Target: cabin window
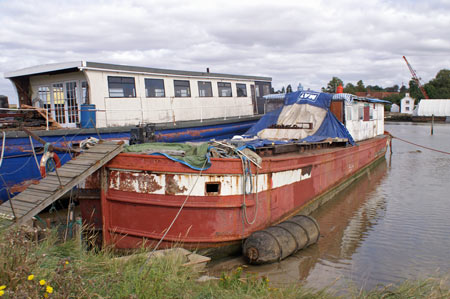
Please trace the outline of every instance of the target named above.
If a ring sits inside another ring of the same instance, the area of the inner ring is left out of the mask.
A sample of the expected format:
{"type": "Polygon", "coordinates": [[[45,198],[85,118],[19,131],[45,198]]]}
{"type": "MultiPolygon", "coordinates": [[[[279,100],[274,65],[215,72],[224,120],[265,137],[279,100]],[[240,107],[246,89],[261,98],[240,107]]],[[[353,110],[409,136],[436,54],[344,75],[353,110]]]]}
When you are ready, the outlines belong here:
{"type": "Polygon", "coordinates": [[[406,104],[409,104],[411,102],[408,100],[406,100],[406,104]]]}
{"type": "Polygon", "coordinates": [[[190,82],[187,80],[174,80],[175,97],[191,97],[190,88],[190,82]]]}
{"type": "MultiPolygon", "coordinates": [[[[50,89],[50,87],[48,86],[39,86],[38,89],[38,94],[39,98],[42,102],[42,107],[47,109],[51,108],[50,89]]],[[[41,107],[40,104],[39,107],[41,107]]]]}
{"type": "Polygon", "coordinates": [[[109,96],[111,98],[125,98],[136,97],[135,82],[135,81],[134,77],[124,77],[108,76],[108,80],[109,96]]]}
{"type": "Polygon", "coordinates": [[[82,103],[89,103],[89,98],[88,85],[87,81],[83,81],[81,82],[82,94],[82,103]]]}
{"type": "Polygon", "coordinates": [[[365,104],[364,109],[364,116],[363,120],[365,121],[369,121],[370,119],[370,106],[367,104],[365,104]]]}
{"type": "Polygon", "coordinates": [[[359,106],[358,109],[358,118],[359,120],[363,120],[364,118],[364,108],[363,106],[359,106]]]}
{"type": "Polygon", "coordinates": [[[208,182],[206,183],[205,184],[205,191],[207,195],[219,195],[220,193],[220,182],[208,182]]]}
{"type": "Polygon", "coordinates": [[[212,97],[212,87],[211,82],[205,81],[198,81],[199,97],[212,97]]]}
{"type": "Polygon", "coordinates": [[[405,110],[408,111],[409,111],[409,107],[405,107],[405,110]]]}
{"type": "Polygon", "coordinates": [[[145,83],[146,97],[165,97],[164,80],[162,79],[145,79],[145,83]]]}
{"type": "Polygon", "coordinates": [[[231,83],[223,82],[218,82],[219,97],[232,97],[231,83]]]}
{"type": "Polygon", "coordinates": [[[237,97],[247,97],[247,91],[246,84],[238,84],[237,82],[236,86],[237,92],[237,97]]]}
{"type": "Polygon", "coordinates": [[[370,108],[370,112],[369,110],[370,114],[369,119],[372,120],[374,119],[373,115],[374,117],[374,110],[371,106],[370,108]]]}
{"type": "Polygon", "coordinates": [[[346,120],[351,121],[352,119],[352,107],[346,107],[346,120]]]}
{"type": "Polygon", "coordinates": [[[65,123],[65,105],[64,92],[64,88],[63,83],[56,83],[52,85],[53,93],[53,98],[55,113],[55,120],[59,123],[65,123]]]}

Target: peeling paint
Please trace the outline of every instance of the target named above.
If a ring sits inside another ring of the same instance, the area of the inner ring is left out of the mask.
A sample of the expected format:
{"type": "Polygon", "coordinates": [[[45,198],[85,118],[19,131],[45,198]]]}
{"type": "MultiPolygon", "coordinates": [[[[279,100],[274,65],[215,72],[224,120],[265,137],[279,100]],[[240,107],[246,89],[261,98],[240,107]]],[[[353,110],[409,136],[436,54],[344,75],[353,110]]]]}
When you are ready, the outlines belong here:
{"type": "Polygon", "coordinates": [[[162,194],[163,186],[162,187],[160,176],[153,174],[149,172],[133,172],[119,171],[111,170],[109,174],[109,188],[117,190],[130,192],[145,193],[151,193],[162,194]]]}
{"type": "Polygon", "coordinates": [[[188,190],[185,186],[180,186],[175,178],[173,174],[166,174],[165,177],[166,186],[165,187],[165,194],[172,195],[183,193],[188,190]]]}

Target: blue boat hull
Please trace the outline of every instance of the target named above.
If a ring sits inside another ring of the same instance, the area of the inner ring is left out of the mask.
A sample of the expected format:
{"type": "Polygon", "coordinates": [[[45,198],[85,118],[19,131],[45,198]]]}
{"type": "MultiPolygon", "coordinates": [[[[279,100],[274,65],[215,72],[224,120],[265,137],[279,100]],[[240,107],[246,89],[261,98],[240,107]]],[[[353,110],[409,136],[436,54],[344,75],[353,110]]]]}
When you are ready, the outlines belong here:
{"type": "MultiPolygon", "coordinates": [[[[0,201],[5,201],[27,188],[30,184],[38,182],[41,178],[40,172],[34,156],[29,138],[23,137],[17,138],[6,138],[4,157],[0,169],[0,201]]],[[[225,139],[246,132],[257,120],[248,121],[222,124],[173,129],[157,130],[156,135],[157,140],[163,142],[207,141],[211,139],[225,139]]],[[[77,133],[63,135],[41,136],[45,141],[60,147],[70,147],[73,143],[77,143],[90,137],[94,137],[109,140],[129,140],[130,132],[114,132],[89,134],[77,133]]],[[[71,160],[70,154],[66,152],[57,152],[58,156],[63,164],[71,160]]],[[[43,147],[39,142],[33,139],[33,145],[36,152],[41,152],[43,147]]],[[[39,164],[42,154],[37,154],[37,161],[39,164]]]]}

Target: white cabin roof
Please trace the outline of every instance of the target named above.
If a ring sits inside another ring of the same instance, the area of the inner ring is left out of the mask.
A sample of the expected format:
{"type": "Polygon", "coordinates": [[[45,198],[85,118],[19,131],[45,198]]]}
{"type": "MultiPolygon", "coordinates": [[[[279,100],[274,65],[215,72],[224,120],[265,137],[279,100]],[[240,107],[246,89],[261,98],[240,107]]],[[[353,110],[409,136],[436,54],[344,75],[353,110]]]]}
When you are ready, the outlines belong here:
{"type": "Polygon", "coordinates": [[[74,61],[72,62],[65,62],[59,63],[38,65],[14,71],[7,72],[3,75],[8,79],[17,77],[59,72],[63,72],[71,69],[86,70],[108,71],[113,72],[122,72],[144,74],[162,74],[184,76],[192,76],[218,78],[239,79],[243,79],[259,81],[272,81],[271,77],[256,76],[215,73],[192,71],[188,71],[164,69],[135,66],[124,65],[104,63],[83,61],[74,61]]]}

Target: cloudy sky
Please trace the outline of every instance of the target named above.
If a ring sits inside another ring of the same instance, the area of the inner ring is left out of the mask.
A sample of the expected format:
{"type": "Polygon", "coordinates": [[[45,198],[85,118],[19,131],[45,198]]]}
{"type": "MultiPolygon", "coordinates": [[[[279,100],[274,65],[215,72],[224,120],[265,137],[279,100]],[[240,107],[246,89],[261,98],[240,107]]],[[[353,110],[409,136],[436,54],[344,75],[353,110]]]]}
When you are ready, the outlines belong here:
{"type": "Polygon", "coordinates": [[[40,64],[80,60],[183,70],[202,71],[209,67],[211,72],[271,76],[276,90],[289,83],[295,86],[300,82],[305,87],[317,90],[326,85],[334,75],[346,83],[361,80],[366,84],[386,86],[407,84],[411,76],[401,56],[406,56],[424,82],[433,78],[439,70],[450,67],[450,0],[435,1],[393,0],[356,1],[344,0],[325,1],[305,0],[290,1],[278,0],[177,1],[173,0],[153,1],[94,1],[60,1],[0,0],[0,93],[8,96],[11,102],[17,102],[17,97],[12,84],[3,77],[2,73],[40,64]]]}

